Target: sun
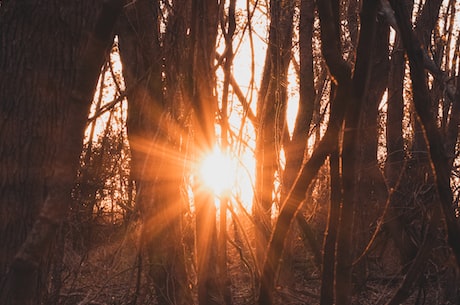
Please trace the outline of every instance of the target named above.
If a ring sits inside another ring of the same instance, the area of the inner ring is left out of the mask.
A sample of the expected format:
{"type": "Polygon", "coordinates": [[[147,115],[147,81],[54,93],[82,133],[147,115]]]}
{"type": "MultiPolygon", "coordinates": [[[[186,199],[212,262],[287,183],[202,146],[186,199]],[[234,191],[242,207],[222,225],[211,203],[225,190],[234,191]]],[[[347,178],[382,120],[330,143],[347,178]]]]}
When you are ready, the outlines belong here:
{"type": "Polygon", "coordinates": [[[200,163],[199,170],[199,174],[204,187],[208,189],[218,196],[222,195],[227,192],[230,192],[235,184],[236,168],[236,164],[232,158],[227,154],[223,152],[217,147],[212,151],[203,157],[200,163]]]}

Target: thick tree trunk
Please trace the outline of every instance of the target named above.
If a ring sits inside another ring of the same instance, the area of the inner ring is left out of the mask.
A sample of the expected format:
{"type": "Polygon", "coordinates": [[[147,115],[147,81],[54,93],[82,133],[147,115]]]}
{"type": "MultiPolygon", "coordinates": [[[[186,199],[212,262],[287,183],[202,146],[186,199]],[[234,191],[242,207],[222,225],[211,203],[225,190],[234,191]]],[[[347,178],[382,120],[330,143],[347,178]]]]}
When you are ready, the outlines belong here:
{"type": "Polygon", "coordinates": [[[274,203],[273,194],[275,174],[279,168],[278,158],[281,148],[286,115],[287,93],[287,73],[291,57],[291,50],[293,27],[294,1],[281,1],[271,0],[270,5],[270,20],[269,39],[264,68],[257,104],[257,112],[259,124],[257,131],[256,146],[256,173],[254,211],[256,250],[257,260],[262,264],[271,231],[271,211],[274,203]]]}
{"type": "Polygon", "coordinates": [[[140,0],[126,7],[125,14],[119,28],[120,53],[123,64],[128,100],[128,133],[132,155],[131,174],[136,183],[137,194],[136,203],[139,207],[143,221],[143,244],[149,261],[148,270],[159,304],[188,304],[192,302],[186,270],[181,227],[185,205],[180,196],[183,173],[182,166],[185,159],[177,145],[181,140],[174,137],[178,133],[169,115],[163,94],[164,83],[162,78],[163,66],[158,27],[159,3],[147,0],[140,0]]]}
{"type": "MultiPolygon", "coordinates": [[[[372,72],[369,79],[368,90],[365,94],[362,107],[362,113],[359,125],[359,138],[358,157],[356,176],[357,182],[357,189],[356,200],[359,204],[356,209],[356,220],[354,233],[356,237],[355,250],[359,252],[363,251],[366,244],[371,237],[369,233],[369,228],[372,227],[382,211],[388,196],[387,187],[382,173],[379,166],[378,155],[383,153],[379,149],[379,131],[381,122],[379,120],[379,112],[380,103],[387,87],[389,62],[389,24],[382,18],[377,18],[376,40],[374,48],[374,55],[370,64],[372,67],[372,72]]],[[[365,260],[355,266],[356,271],[354,273],[358,288],[365,287],[367,273],[365,260]]]]}
{"type": "Polygon", "coordinates": [[[336,304],[341,305],[351,304],[352,288],[352,280],[353,244],[354,236],[353,232],[355,211],[357,207],[357,170],[360,139],[358,132],[359,122],[361,117],[363,101],[367,94],[369,89],[369,80],[373,62],[376,27],[376,17],[378,5],[377,1],[364,1],[361,16],[361,27],[357,49],[357,57],[353,79],[352,100],[346,113],[344,125],[344,132],[342,144],[342,176],[343,198],[337,244],[336,269],[336,304]]]}
{"type": "Polygon", "coordinates": [[[1,204],[0,251],[1,255],[0,264],[0,304],[39,304],[42,300],[42,295],[46,282],[37,279],[44,274],[42,268],[47,262],[47,254],[56,230],[65,217],[77,171],[87,117],[99,73],[112,39],[112,30],[122,2],[106,3],[95,26],[95,7],[89,2],[78,2],[67,4],[48,4],[23,1],[6,3],[1,5],[0,32],[1,49],[0,56],[0,151],[1,169],[0,200],[1,204]],[[83,38],[92,26],[96,28],[91,33],[84,49],[83,38]]]}

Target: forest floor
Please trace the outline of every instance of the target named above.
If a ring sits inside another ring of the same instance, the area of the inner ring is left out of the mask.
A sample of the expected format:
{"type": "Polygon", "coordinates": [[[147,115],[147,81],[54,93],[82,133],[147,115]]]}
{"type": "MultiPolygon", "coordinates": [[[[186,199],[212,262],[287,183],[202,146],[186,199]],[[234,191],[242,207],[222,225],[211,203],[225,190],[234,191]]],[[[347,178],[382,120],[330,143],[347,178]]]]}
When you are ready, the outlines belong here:
{"type": "MultiPolygon", "coordinates": [[[[149,285],[148,276],[145,271],[147,263],[139,251],[140,228],[136,223],[127,226],[103,227],[94,228],[91,234],[91,243],[80,249],[75,242],[76,235],[68,239],[65,245],[63,262],[60,266],[62,285],[59,290],[59,304],[66,305],[148,305],[156,303],[154,289],[149,285]]],[[[321,283],[319,269],[299,237],[291,242],[284,259],[275,290],[276,303],[286,305],[319,304],[321,283]]],[[[234,236],[228,244],[228,271],[231,282],[232,305],[251,305],[255,303],[255,270],[253,258],[243,240],[234,236]]],[[[365,267],[367,275],[361,286],[356,288],[353,304],[362,305],[382,305],[388,303],[404,278],[386,266],[368,263],[365,267]]],[[[404,304],[433,305],[440,304],[455,304],[443,301],[439,296],[444,288],[445,284],[427,277],[421,280],[414,291],[404,304]]],[[[192,277],[190,285],[194,285],[192,277]]]]}

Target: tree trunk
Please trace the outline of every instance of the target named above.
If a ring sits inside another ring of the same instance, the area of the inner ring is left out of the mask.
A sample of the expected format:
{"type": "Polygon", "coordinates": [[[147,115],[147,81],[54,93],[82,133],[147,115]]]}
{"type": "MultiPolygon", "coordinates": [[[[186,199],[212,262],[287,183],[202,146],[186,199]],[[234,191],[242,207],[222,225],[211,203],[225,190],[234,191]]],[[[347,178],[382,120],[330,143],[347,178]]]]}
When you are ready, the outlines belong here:
{"type": "Polygon", "coordinates": [[[299,109],[296,118],[295,125],[293,130],[292,139],[289,143],[285,143],[286,159],[286,166],[283,178],[285,184],[286,192],[290,189],[300,168],[305,155],[305,150],[307,146],[307,141],[315,107],[316,96],[313,67],[314,63],[313,56],[313,26],[315,9],[313,0],[301,0],[301,8],[299,36],[300,56],[300,76],[299,74],[300,90],[299,109]]]}
{"type": "Polygon", "coordinates": [[[45,286],[43,266],[47,264],[47,254],[56,231],[66,215],[71,192],[77,171],[87,117],[97,80],[107,51],[112,41],[112,29],[121,6],[120,2],[106,2],[96,23],[94,6],[89,2],[77,2],[69,4],[44,4],[38,5],[34,2],[23,1],[2,3],[0,15],[0,41],[17,43],[2,43],[0,55],[0,115],[2,119],[0,126],[0,172],[2,176],[0,186],[1,218],[0,237],[0,269],[1,275],[0,300],[1,304],[40,304],[45,286]],[[90,33],[84,49],[84,35],[94,26],[94,30],[90,33]]]}
{"type": "MultiPolygon", "coordinates": [[[[365,95],[362,107],[362,113],[359,125],[359,140],[357,170],[356,174],[357,188],[357,201],[359,205],[356,209],[355,237],[356,235],[355,251],[360,252],[364,250],[362,245],[366,245],[371,236],[368,231],[375,223],[384,207],[388,195],[386,183],[379,164],[378,155],[382,153],[379,149],[379,132],[381,123],[379,119],[380,109],[379,111],[380,103],[387,87],[389,64],[389,50],[388,46],[389,36],[389,24],[382,18],[377,18],[376,39],[374,49],[374,56],[369,64],[372,65],[372,72],[369,79],[368,90],[365,95]]],[[[367,274],[365,259],[364,260],[355,266],[356,271],[354,273],[358,288],[364,288],[367,274]]]]}
{"type": "Polygon", "coordinates": [[[278,155],[281,149],[286,114],[287,96],[287,73],[291,57],[291,49],[293,29],[294,0],[285,2],[274,0],[270,2],[270,20],[269,39],[264,68],[257,104],[257,112],[259,123],[256,139],[256,173],[254,211],[256,250],[256,256],[261,266],[271,231],[271,213],[274,202],[273,195],[275,174],[279,169],[278,155]]]}
{"type": "MultiPolygon", "coordinates": [[[[230,0],[227,17],[221,16],[221,27],[227,19],[226,29],[222,29],[224,32],[226,52],[224,55],[225,59],[223,67],[224,73],[224,80],[222,96],[222,105],[220,110],[221,118],[221,146],[224,153],[228,153],[230,146],[229,140],[230,132],[230,127],[228,119],[228,101],[234,53],[233,46],[233,40],[236,28],[236,18],[235,14],[236,4],[236,0],[230,0]]],[[[220,199],[219,240],[218,254],[219,260],[218,267],[221,273],[221,288],[225,305],[232,305],[231,288],[231,281],[229,277],[227,264],[228,260],[227,252],[227,244],[228,240],[227,235],[227,214],[230,201],[230,197],[227,193],[220,199]]]]}
{"type": "MultiPolygon", "coordinates": [[[[307,142],[310,135],[311,137],[310,129],[315,110],[319,108],[315,86],[314,64],[313,53],[313,40],[314,24],[315,6],[314,1],[306,0],[302,0],[300,6],[299,50],[300,54],[299,89],[299,107],[291,139],[284,141],[283,145],[286,157],[286,163],[282,178],[282,190],[281,203],[285,200],[286,195],[290,190],[301,168],[303,161],[307,154],[307,142]]],[[[298,225],[304,237],[305,245],[311,248],[317,264],[319,266],[321,262],[320,248],[317,244],[314,238],[312,229],[310,225],[302,214],[298,212],[296,219],[298,225]]],[[[293,194],[298,198],[306,194],[293,194]]]]}
{"type": "Polygon", "coordinates": [[[406,202],[401,194],[402,188],[402,172],[406,171],[405,160],[405,153],[403,133],[404,107],[403,92],[405,69],[405,61],[400,39],[398,34],[396,35],[394,48],[391,55],[389,79],[388,84],[388,91],[386,137],[387,159],[385,165],[385,173],[388,186],[392,193],[391,205],[387,213],[384,224],[384,230],[387,231],[393,240],[398,251],[402,266],[407,265],[415,256],[417,251],[416,246],[407,235],[404,223],[404,215],[398,213],[406,202]]]}
{"type": "MultiPolygon", "coordinates": [[[[193,109],[192,120],[194,135],[194,149],[193,156],[197,161],[205,154],[211,152],[216,144],[215,127],[215,116],[217,108],[217,99],[214,93],[215,80],[214,63],[216,51],[215,46],[217,34],[219,6],[216,0],[192,0],[192,15],[190,32],[191,50],[186,79],[187,93],[193,109]]],[[[196,212],[196,247],[198,291],[198,301],[200,305],[206,305],[223,304],[223,299],[218,267],[216,213],[214,202],[214,197],[211,191],[202,188],[198,177],[194,187],[194,201],[196,212]]]]}
{"type": "Polygon", "coordinates": [[[182,221],[185,205],[180,196],[183,173],[182,166],[185,159],[177,145],[181,140],[174,137],[178,133],[168,114],[169,109],[166,105],[163,90],[164,83],[162,79],[163,66],[158,27],[159,4],[155,1],[141,0],[126,7],[125,15],[120,24],[119,38],[120,42],[120,53],[123,64],[128,100],[128,133],[132,155],[131,168],[132,176],[136,183],[137,194],[136,203],[139,207],[143,221],[143,244],[149,260],[148,270],[159,304],[190,304],[192,300],[189,288],[182,242],[182,221]]]}
{"type": "Polygon", "coordinates": [[[355,212],[357,200],[357,170],[360,139],[358,132],[359,122],[362,116],[362,106],[369,89],[369,80],[373,62],[376,28],[376,18],[378,2],[369,0],[371,1],[364,1],[361,16],[359,43],[357,47],[357,57],[353,78],[352,99],[345,117],[344,128],[344,132],[342,144],[342,174],[343,202],[341,210],[340,222],[337,242],[336,267],[336,305],[346,305],[351,303],[352,289],[352,281],[353,243],[354,237],[353,231],[355,212]]]}
{"type": "Polygon", "coordinates": [[[331,190],[330,199],[330,205],[328,213],[327,227],[324,234],[323,251],[323,255],[321,276],[320,305],[333,305],[335,300],[334,295],[335,270],[336,254],[336,246],[340,215],[340,207],[342,200],[342,193],[340,169],[339,145],[337,143],[337,149],[331,153],[329,157],[330,175],[330,186],[331,190]]]}

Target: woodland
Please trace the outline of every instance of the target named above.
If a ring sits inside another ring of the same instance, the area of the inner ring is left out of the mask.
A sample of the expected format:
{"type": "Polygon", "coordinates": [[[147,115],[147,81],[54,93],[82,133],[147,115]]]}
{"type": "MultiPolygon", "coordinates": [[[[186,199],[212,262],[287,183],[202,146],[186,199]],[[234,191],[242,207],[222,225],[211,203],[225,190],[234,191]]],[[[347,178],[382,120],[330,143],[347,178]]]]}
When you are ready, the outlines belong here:
{"type": "Polygon", "coordinates": [[[460,4],[452,0],[37,0],[0,0],[0,305],[238,305],[309,304],[332,305],[460,304],[460,77],[460,4]]]}

